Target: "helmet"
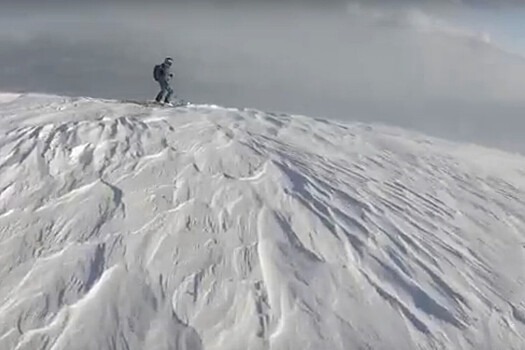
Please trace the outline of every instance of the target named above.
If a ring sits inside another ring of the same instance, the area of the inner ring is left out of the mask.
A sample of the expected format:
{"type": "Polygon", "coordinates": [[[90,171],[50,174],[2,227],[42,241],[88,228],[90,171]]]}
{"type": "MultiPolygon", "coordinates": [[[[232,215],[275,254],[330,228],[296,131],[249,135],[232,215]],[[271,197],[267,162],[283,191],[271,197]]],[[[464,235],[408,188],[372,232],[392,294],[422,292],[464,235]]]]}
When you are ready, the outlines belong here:
{"type": "Polygon", "coordinates": [[[167,57],[166,59],[165,57],[164,63],[170,66],[171,66],[173,62],[173,58],[169,57],[167,57]]]}

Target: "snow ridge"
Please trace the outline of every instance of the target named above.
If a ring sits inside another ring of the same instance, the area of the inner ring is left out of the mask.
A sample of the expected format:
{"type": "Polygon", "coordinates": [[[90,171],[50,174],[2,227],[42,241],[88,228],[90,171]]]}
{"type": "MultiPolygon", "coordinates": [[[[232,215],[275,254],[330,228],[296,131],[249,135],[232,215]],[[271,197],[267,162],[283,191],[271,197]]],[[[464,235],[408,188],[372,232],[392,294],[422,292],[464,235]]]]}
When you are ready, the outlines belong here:
{"type": "Polygon", "coordinates": [[[93,99],[11,94],[0,97],[0,349],[299,349],[522,349],[525,343],[525,158],[475,146],[450,143],[395,128],[331,122],[298,116],[205,106],[169,109],[93,99]]]}

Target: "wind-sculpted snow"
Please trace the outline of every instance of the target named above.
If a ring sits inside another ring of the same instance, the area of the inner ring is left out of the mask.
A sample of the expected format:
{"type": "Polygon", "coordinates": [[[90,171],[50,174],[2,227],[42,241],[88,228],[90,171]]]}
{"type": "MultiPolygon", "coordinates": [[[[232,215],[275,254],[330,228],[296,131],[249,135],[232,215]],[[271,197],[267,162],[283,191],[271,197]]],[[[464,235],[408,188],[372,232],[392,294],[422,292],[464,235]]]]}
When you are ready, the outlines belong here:
{"type": "Polygon", "coordinates": [[[524,349],[525,341],[525,158],[475,146],[455,144],[388,127],[338,123],[295,116],[205,106],[165,109],[118,102],[33,95],[1,95],[0,104],[0,349],[101,349],[172,349],[204,350],[256,349],[524,349]]]}

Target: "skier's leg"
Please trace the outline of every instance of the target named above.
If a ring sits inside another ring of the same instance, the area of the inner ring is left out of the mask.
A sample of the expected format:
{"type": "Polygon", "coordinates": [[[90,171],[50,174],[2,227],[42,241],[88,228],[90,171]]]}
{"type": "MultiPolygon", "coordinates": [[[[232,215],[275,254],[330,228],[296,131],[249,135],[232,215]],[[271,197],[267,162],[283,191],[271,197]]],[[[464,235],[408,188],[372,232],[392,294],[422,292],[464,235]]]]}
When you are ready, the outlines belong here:
{"type": "Polygon", "coordinates": [[[167,85],[166,89],[167,93],[165,98],[165,102],[168,103],[170,103],[171,98],[174,92],[174,90],[170,87],[172,86],[167,85]]]}
{"type": "Polygon", "coordinates": [[[161,81],[159,83],[161,89],[159,93],[157,95],[155,99],[156,101],[160,103],[164,97],[164,96],[166,93],[166,84],[161,81]]]}
{"type": "Polygon", "coordinates": [[[164,94],[165,93],[161,90],[158,94],[155,99],[156,101],[156,102],[160,103],[164,94]]]}

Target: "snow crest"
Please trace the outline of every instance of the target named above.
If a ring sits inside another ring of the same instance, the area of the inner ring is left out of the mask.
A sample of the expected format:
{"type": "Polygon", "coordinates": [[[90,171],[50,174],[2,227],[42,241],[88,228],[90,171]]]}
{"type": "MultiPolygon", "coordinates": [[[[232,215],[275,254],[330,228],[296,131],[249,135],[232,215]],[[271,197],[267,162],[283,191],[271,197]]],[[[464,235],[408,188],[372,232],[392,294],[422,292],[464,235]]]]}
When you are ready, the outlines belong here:
{"type": "Polygon", "coordinates": [[[199,105],[175,109],[151,108],[115,101],[33,95],[5,95],[0,101],[0,349],[186,349],[191,350],[274,349],[524,349],[525,340],[525,158],[475,146],[450,143],[398,129],[357,124],[342,124],[298,116],[199,105]]]}

